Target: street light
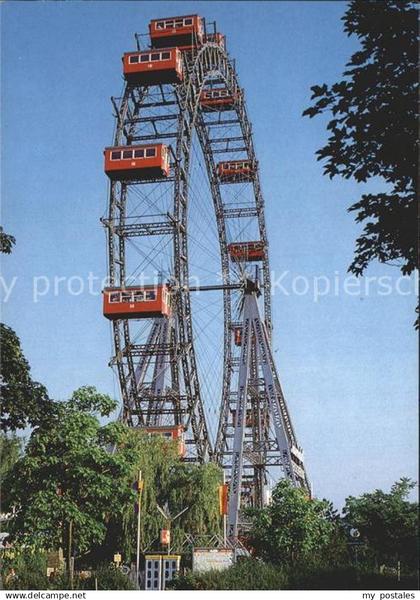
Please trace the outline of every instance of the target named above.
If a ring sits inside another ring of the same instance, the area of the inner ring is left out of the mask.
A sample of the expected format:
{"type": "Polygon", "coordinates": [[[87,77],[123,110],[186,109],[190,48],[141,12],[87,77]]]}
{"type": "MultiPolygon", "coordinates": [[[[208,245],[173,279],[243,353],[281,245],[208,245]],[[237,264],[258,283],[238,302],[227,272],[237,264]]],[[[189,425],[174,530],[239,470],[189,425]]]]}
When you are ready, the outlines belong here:
{"type": "Polygon", "coordinates": [[[167,523],[167,526],[169,534],[167,537],[168,542],[167,544],[168,548],[168,552],[166,553],[170,554],[170,538],[172,526],[172,523],[189,509],[190,507],[188,506],[183,509],[173,517],[172,518],[167,507],[166,505],[165,509],[164,509],[157,504],[156,503],[157,508],[162,515],[165,519],[167,523]]]}
{"type": "Polygon", "coordinates": [[[137,490],[138,494],[137,501],[138,508],[137,521],[137,537],[136,560],[136,577],[137,587],[139,587],[140,563],[140,550],[141,528],[141,507],[142,493],[144,485],[144,481],[142,479],[142,472],[140,469],[137,482],[137,490]]]}

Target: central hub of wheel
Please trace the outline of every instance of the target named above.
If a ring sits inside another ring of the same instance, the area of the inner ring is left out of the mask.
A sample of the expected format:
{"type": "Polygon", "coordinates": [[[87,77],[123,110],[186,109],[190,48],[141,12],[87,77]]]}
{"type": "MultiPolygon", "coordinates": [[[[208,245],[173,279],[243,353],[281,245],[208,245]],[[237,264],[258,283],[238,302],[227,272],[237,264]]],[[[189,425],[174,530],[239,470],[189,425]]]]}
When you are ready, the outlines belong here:
{"type": "Polygon", "coordinates": [[[244,293],[247,294],[251,294],[255,293],[258,298],[261,294],[260,285],[258,279],[254,280],[249,278],[246,278],[244,282],[244,293]]]}

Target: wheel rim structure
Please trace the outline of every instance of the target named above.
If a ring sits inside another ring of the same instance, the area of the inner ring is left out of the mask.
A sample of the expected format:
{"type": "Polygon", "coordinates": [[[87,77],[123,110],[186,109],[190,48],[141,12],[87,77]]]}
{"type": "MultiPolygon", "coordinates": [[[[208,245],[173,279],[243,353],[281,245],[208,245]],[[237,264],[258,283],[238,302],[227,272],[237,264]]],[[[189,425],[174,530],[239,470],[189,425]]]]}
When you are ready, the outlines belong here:
{"type": "MultiPolygon", "coordinates": [[[[163,239],[173,254],[170,277],[173,311],[172,317],[151,319],[146,326],[141,322],[141,335],[134,333],[133,319],[113,320],[114,355],[110,364],[117,369],[123,402],[122,419],[134,428],[166,424],[181,425],[185,428],[187,449],[186,460],[198,462],[213,460],[230,471],[235,424],[232,418],[238,393],[239,352],[232,333],[241,319],[239,282],[250,278],[250,263],[232,261],[227,245],[238,240],[231,236],[252,230],[255,240],[262,243],[265,253],[258,270],[260,304],[268,338],[271,330],[270,272],[263,202],[251,126],[247,114],[243,91],[239,86],[234,63],[220,44],[207,41],[198,48],[183,52],[183,79],[182,83],[144,86],[127,83],[120,99],[113,99],[116,121],[113,146],[122,147],[136,144],[167,143],[171,149],[171,174],[165,180],[131,181],[110,181],[108,214],[102,221],[107,231],[109,278],[109,286],[123,288],[129,284],[130,268],[127,256],[127,246],[133,238],[140,238],[143,244],[163,239]],[[213,205],[217,233],[223,312],[223,341],[219,352],[223,363],[219,394],[220,405],[218,422],[213,441],[210,436],[196,355],[192,308],[192,289],[190,282],[188,213],[190,198],[190,163],[194,134],[201,149],[213,205]],[[168,211],[137,217],[128,210],[131,195],[137,192],[141,204],[144,186],[152,187],[154,194],[166,195],[168,211]],[[217,163],[233,159],[248,160],[253,167],[252,179],[232,186],[222,183],[217,171],[217,163]],[[203,90],[216,86],[225,88],[234,100],[229,110],[203,110],[200,99],[203,90]],[[163,372],[171,385],[164,385],[163,372]]],[[[263,416],[268,410],[267,398],[259,377],[256,354],[251,353],[249,374],[252,391],[249,404],[259,423],[248,435],[252,443],[260,448],[258,460],[244,450],[243,485],[251,482],[254,488],[252,505],[264,505],[264,487],[267,483],[267,466],[282,465],[282,461],[271,458],[278,454],[278,448],[271,438],[268,425],[263,416]]],[[[150,244],[147,260],[153,255],[150,244]]]]}

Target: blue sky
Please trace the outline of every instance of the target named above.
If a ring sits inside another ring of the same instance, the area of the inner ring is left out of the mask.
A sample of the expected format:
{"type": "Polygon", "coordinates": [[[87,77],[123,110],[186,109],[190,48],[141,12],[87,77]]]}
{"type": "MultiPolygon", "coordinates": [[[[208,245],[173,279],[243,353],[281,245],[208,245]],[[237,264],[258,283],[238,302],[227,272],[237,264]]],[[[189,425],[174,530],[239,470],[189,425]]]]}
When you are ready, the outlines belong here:
{"type": "MultiPolygon", "coordinates": [[[[326,141],[325,120],[300,117],[309,102],[311,85],[336,81],[358,41],[345,37],[340,19],[347,4],[337,2],[72,2],[8,2],[2,5],[2,223],[18,240],[13,254],[2,259],[4,280],[8,284],[17,277],[10,299],[4,304],[2,320],[14,328],[20,337],[35,378],[44,383],[53,397],[64,400],[78,385],[91,384],[117,397],[118,385],[107,365],[111,352],[110,328],[101,315],[101,297],[85,294],[73,296],[64,291],[70,276],[106,275],[105,237],[98,221],[107,204],[107,181],[102,169],[102,148],[112,142],[113,124],[110,96],[122,92],[121,53],[134,48],[134,32],[146,32],[150,18],[196,13],[218,22],[218,29],[227,35],[229,53],[235,58],[241,85],[245,88],[265,197],[272,269],[289,272],[285,279],[289,294],[277,292],[273,298],[275,354],[284,390],[306,458],[315,493],[330,498],[340,507],[347,495],[390,485],[401,476],[417,477],[417,341],[413,327],[415,299],[413,281],[408,295],[379,295],[373,282],[371,293],[326,295],[315,302],[311,294],[292,293],[291,284],[296,276],[345,279],[359,229],[346,209],[366,189],[377,189],[380,181],[364,187],[351,182],[325,179],[313,153],[326,141]],[[62,277],[57,297],[50,291],[33,303],[33,277],[62,277]]],[[[366,276],[391,276],[393,285],[400,274],[396,268],[372,264],[366,276]]]]}

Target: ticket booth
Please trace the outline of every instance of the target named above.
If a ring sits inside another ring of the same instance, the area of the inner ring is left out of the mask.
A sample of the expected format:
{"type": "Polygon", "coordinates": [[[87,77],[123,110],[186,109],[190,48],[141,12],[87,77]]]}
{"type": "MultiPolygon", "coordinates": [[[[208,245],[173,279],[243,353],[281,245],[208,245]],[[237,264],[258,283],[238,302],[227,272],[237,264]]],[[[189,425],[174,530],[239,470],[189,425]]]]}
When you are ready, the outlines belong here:
{"type": "Polygon", "coordinates": [[[176,573],[179,572],[181,555],[168,555],[155,554],[151,555],[145,555],[145,591],[160,590],[166,590],[166,584],[173,579],[176,573]]]}

